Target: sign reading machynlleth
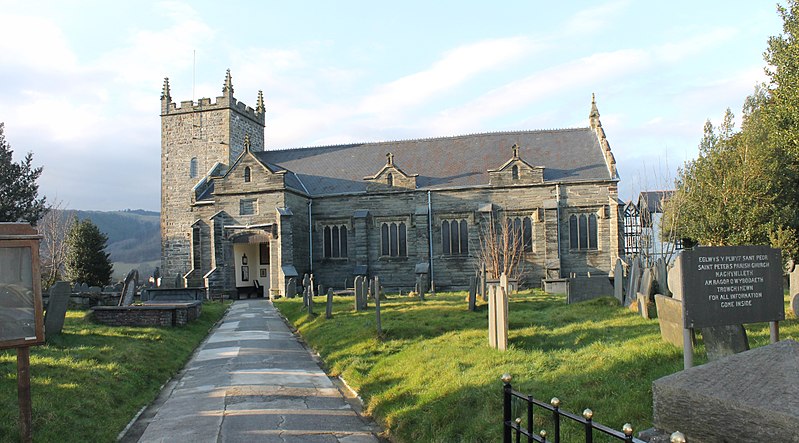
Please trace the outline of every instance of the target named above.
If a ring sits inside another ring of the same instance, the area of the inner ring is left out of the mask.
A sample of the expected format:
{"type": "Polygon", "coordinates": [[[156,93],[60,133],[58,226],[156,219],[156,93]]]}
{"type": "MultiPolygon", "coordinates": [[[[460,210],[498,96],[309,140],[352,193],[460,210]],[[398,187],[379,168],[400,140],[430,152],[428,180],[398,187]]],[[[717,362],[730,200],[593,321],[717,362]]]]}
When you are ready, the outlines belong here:
{"type": "Polygon", "coordinates": [[[723,247],[700,247],[682,252],[683,298],[684,328],[701,328],[713,326],[736,325],[748,323],[781,321],[785,319],[781,256],[781,250],[763,246],[727,246],[723,247]]]}

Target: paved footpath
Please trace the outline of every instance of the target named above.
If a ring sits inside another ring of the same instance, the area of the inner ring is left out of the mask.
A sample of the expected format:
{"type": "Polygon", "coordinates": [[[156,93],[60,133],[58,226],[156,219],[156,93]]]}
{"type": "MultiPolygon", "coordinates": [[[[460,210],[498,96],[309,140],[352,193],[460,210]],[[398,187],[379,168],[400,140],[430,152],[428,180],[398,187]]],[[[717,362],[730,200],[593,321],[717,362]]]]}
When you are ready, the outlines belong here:
{"type": "Polygon", "coordinates": [[[131,427],[121,441],[158,442],[319,442],[348,443],[377,442],[375,425],[359,415],[309,352],[287,326],[270,301],[259,299],[234,302],[222,322],[201,345],[177,379],[166,386],[158,400],[131,427]]]}

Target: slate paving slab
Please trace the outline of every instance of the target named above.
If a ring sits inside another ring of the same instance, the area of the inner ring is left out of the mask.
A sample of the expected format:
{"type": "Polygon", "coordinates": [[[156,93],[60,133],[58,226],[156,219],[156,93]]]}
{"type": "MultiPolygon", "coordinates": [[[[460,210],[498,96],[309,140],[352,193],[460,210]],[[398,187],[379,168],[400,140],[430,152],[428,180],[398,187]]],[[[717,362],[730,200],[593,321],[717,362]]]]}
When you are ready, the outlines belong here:
{"type": "Polygon", "coordinates": [[[355,443],[378,442],[376,425],[358,414],[308,351],[286,325],[269,300],[242,300],[234,303],[222,321],[195,353],[178,379],[169,384],[156,402],[130,429],[121,441],[158,442],[189,441],[193,443],[212,442],[312,442],[355,443]]]}

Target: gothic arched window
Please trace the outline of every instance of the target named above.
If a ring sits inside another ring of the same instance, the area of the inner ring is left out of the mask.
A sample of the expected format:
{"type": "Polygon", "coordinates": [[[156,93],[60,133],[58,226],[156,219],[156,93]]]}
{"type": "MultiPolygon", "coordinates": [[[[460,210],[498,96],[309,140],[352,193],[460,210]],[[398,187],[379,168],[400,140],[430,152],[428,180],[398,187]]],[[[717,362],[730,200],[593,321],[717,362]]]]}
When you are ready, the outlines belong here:
{"type": "Polygon", "coordinates": [[[247,183],[251,181],[251,168],[249,167],[245,167],[244,172],[244,182],[248,182],[247,183]]]}
{"type": "Polygon", "coordinates": [[[189,174],[190,178],[196,178],[198,174],[198,161],[197,157],[193,157],[190,161],[190,167],[189,174]]]}

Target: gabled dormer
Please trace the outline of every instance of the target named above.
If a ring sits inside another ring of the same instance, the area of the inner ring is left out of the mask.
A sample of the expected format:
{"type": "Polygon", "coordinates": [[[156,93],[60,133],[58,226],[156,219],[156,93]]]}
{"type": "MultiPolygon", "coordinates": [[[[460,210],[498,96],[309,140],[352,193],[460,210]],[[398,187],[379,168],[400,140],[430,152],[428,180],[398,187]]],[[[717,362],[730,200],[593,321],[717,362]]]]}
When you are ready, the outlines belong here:
{"type": "Polygon", "coordinates": [[[225,174],[216,180],[214,195],[256,193],[284,188],[286,170],[278,170],[267,165],[252,152],[249,137],[245,136],[242,152],[225,174]]]}
{"type": "Polygon", "coordinates": [[[387,162],[374,176],[363,177],[367,184],[367,192],[381,192],[411,190],[416,189],[416,180],[419,174],[407,174],[398,167],[394,162],[394,155],[390,152],[386,154],[387,162]]]}
{"type": "Polygon", "coordinates": [[[543,183],[543,178],[544,166],[533,166],[521,158],[519,152],[521,148],[515,143],[512,147],[512,157],[497,169],[488,170],[490,177],[490,184],[493,186],[498,186],[538,184],[543,183]]]}

